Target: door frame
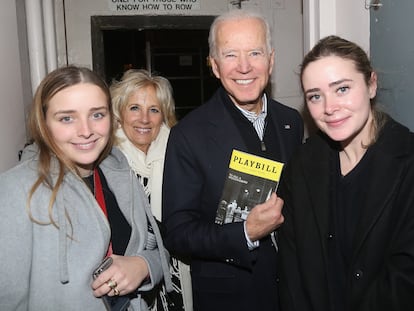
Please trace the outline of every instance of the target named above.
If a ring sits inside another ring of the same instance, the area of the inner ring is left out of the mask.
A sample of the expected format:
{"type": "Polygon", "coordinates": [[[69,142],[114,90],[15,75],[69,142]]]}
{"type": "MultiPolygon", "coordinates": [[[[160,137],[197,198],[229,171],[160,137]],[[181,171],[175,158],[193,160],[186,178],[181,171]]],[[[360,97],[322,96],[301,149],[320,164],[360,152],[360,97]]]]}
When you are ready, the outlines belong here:
{"type": "Polygon", "coordinates": [[[215,17],[216,16],[166,16],[162,15],[152,16],[118,16],[91,16],[91,32],[92,60],[93,70],[98,73],[101,77],[105,77],[104,39],[103,34],[103,30],[130,29],[138,29],[142,30],[149,29],[153,30],[162,29],[209,29],[211,24],[215,17]]]}

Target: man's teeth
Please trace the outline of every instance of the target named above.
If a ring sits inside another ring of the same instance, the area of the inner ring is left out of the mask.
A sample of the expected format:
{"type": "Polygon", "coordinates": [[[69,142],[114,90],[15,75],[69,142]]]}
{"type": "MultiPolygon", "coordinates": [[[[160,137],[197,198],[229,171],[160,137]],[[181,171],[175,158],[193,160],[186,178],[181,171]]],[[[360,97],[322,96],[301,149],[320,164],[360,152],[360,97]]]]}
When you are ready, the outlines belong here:
{"type": "Polygon", "coordinates": [[[251,79],[247,80],[236,80],[236,83],[241,84],[248,84],[252,82],[253,80],[254,79],[251,79]]]}

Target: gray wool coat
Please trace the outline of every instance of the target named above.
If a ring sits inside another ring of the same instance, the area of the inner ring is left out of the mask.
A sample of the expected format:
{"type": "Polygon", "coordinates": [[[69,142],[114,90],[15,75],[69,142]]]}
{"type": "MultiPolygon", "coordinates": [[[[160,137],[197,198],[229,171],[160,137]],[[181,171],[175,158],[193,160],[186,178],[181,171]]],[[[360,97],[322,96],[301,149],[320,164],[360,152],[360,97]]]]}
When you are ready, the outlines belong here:
{"type": "MultiPolygon", "coordinates": [[[[28,194],[37,177],[38,156],[32,150],[22,163],[0,175],[0,310],[85,310],[92,311],[105,309],[102,300],[94,297],[91,289],[92,273],[105,256],[111,234],[109,224],[92,194],[84,182],[77,176],[71,173],[66,174],[52,211],[53,218],[59,226],[37,224],[30,220],[26,208],[28,194]],[[69,215],[70,221],[65,215],[69,215]]],[[[121,210],[132,228],[131,236],[125,255],[142,257],[148,264],[151,282],[138,288],[138,296],[131,301],[130,310],[148,310],[139,292],[149,290],[165,276],[167,284],[171,285],[168,269],[168,254],[164,249],[158,229],[153,218],[145,195],[122,153],[114,147],[111,153],[100,165],[110,188],[114,194],[121,210]],[[154,249],[146,249],[148,218],[156,232],[158,247],[154,249]]],[[[32,197],[31,212],[36,219],[45,223],[49,223],[48,207],[51,191],[42,184],[32,197]]]]}

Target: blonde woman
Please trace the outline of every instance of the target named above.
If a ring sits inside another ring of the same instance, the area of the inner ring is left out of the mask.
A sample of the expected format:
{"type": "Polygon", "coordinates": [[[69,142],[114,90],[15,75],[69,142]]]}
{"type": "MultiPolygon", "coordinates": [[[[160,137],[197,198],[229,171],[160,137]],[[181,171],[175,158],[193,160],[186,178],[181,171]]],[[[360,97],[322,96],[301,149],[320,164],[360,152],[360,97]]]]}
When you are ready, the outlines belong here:
{"type": "MultiPolygon", "coordinates": [[[[165,152],[170,128],[176,124],[175,109],[171,85],[166,78],[155,75],[151,75],[148,71],[131,69],[124,73],[120,81],[113,83],[110,88],[116,117],[118,122],[118,128],[116,132],[119,147],[126,156],[131,167],[134,171],[144,188],[149,200],[153,214],[158,222],[162,222],[162,181],[165,152]]],[[[165,286],[161,286],[146,298],[150,301],[152,311],[192,310],[191,284],[189,271],[189,267],[172,256],[170,267],[174,289],[170,294],[166,292],[165,286]]]]}

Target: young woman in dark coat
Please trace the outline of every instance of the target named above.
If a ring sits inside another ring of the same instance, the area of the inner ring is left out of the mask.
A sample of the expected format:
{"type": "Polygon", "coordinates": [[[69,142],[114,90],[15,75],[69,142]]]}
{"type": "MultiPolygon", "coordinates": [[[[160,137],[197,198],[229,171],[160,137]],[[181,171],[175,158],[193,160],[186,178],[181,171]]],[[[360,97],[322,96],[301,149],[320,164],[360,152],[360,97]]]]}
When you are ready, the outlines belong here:
{"type": "Polygon", "coordinates": [[[281,228],[279,239],[281,304],[283,310],[351,311],[414,310],[414,135],[408,129],[377,109],[374,101],[377,89],[377,77],[365,52],[356,44],[335,36],[323,38],[305,57],[301,69],[301,80],[307,108],[320,131],[306,142],[287,165],[282,180],[280,196],[284,199],[283,213],[286,221],[281,228]]]}

